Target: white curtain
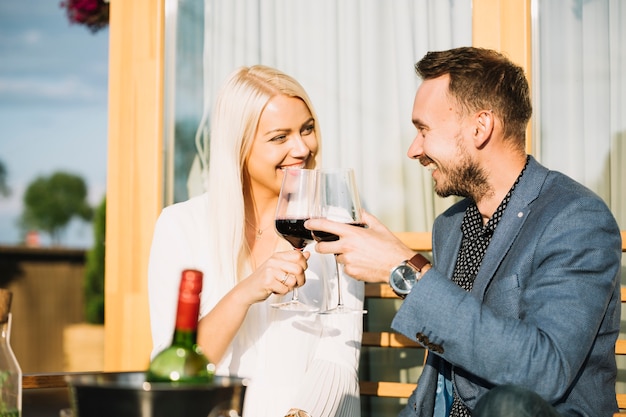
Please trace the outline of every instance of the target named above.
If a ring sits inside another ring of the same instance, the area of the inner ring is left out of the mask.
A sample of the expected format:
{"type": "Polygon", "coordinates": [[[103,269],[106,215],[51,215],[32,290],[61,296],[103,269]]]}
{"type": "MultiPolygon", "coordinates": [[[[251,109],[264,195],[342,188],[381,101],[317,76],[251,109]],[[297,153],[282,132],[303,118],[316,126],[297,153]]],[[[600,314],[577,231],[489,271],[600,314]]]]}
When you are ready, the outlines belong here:
{"type": "MultiPolygon", "coordinates": [[[[537,31],[535,60],[538,64],[538,83],[535,89],[535,117],[538,152],[543,163],[549,167],[566,173],[598,193],[610,207],[622,230],[626,229],[626,15],[626,2],[622,0],[574,0],[566,1],[536,0],[537,31]]],[[[626,368],[626,359],[617,358],[619,371],[616,389],[620,393],[626,392],[626,381],[623,375],[626,368]]],[[[622,266],[622,285],[626,284],[625,270],[622,266]]],[[[622,311],[622,321],[626,320],[626,311],[622,311]]]]}
{"type": "Polygon", "coordinates": [[[535,40],[537,52],[535,60],[538,64],[538,82],[535,94],[536,135],[540,160],[549,167],[564,172],[598,193],[607,203],[618,220],[621,230],[626,228],[626,2],[622,0],[573,0],[565,1],[537,0],[534,5],[537,10],[538,36],[535,40]]]}
{"type": "MultiPolygon", "coordinates": [[[[406,151],[415,133],[411,120],[413,98],[419,82],[412,66],[428,51],[471,44],[471,0],[205,0],[204,79],[205,115],[209,114],[218,88],[230,72],[240,65],[264,64],[276,67],[298,79],[309,92],[318,113],[322,135],[323,165],[327,167],[351,167],[355,169],[359,190],[365,206],[394,231],[429,231],[434,217],[453,202],[433,196],[431,175],[417,163],[406,158],[406,151]]],[[[206,128],[197,140],[206,151],[209,139],[206,128]]]]}

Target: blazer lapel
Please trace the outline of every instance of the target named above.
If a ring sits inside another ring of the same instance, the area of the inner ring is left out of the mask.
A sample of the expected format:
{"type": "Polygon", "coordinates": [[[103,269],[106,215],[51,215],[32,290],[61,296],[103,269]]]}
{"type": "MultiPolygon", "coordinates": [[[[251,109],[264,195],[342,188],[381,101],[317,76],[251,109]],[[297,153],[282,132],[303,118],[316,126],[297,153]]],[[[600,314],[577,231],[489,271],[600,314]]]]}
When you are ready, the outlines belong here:
{"type": "Polygon", "coordinates": [[[503,215],[496,229],[485,255],[473,286],[472,292],[482,299],[485,291],[521,229],[531,210],[530,205],[537,197],[549,171],[544,167],[537,163],[535,159],[531,156],[525,171],[514,191],[503,215]]]}

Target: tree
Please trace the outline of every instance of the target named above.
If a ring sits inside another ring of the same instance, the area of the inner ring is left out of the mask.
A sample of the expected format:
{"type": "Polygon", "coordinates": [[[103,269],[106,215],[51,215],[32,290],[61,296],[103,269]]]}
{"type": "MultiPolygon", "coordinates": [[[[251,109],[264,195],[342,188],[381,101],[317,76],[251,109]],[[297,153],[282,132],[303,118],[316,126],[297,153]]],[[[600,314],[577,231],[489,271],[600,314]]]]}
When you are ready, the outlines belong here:
{"type": "Polygon", "coordinates": [[[7,178],[8,174],[5,166],[3,162],[0,159],[0,196],[2,196],[6,197],[10,195],[10,189],[7,183],[7,178]]]}
{"type": "Polygon", "coordinates": [[[24,228],[41,230],[49,234],[53,243],[58,244],[61,233],[73,217],[77,216],[85,221],[92,220],[93,210],[86,201],[87,193],[87,186],[81,177],[66,172],[57,172],[48,177],[37,177],[27,188],[23,198],[24,208],[21,218],[21,223],[24,228]]]}
{"type": "Polygon", "coordinates": [[[106,199],[105,197],[96,209],[94,215],[94,246],[86,253],[85,278],[85,306],[86,322],[94,324],[104,324],[104,273],[105,251],[105,229],[106,207],[106,199]]]}

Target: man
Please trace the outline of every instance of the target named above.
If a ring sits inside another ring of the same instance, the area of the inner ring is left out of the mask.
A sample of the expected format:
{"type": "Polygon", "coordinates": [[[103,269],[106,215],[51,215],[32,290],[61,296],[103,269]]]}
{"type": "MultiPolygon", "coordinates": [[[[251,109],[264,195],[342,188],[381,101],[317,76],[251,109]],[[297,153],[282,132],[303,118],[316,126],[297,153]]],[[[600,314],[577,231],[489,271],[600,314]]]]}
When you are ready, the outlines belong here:
{"type": "Polygon", "coordinates": [[[408,248],[374,217],[364,212],[365,229],[320,219],[308,220],[308,229],[328,231],[341,237],[338,241],[317,243],[317,252],[336,253],[347,274],[367,282],[389,282],[398,294],[407,295],[391,326],[430,350],[424,370],[402,416],[471,416],[479,400],[494,387],[512,386],[532,395],[513,398],[543,398],[547,415],[580,416],[608,416],[616,412],[614,346],[620,326],[620,285],[621,238],[619,229],[607,206],[595,194],[564,175],[547,169],[525,153],[525,130],[531,115],[529,88],[523,70],[495,51],[467,47],[429,53],[416,64],[416,73],[424,80],[416,92],[412,116],[417,133],[407,153],[431,171],[437,195],[466,197],[437,218],[433,226],[433,263],[408,248]]]}

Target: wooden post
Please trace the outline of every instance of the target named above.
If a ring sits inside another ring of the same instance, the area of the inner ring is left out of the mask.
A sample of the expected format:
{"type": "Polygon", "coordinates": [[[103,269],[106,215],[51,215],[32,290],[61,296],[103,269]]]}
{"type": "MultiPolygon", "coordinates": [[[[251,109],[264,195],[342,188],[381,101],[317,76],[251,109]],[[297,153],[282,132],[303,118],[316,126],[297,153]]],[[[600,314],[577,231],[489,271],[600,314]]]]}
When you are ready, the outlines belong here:
{"type": "Polygon", "coordinates": [[[105,338],[104,371],[142,370],[147,368],[151,346],[147,289],[147,270],[150,242],[155,221],[162,207],[162,132],[164,37],[164,0],[111,0],[109,72],[109,121],[108,144],[105,285],[105,338]]]}
{"type": "MultiPolygon", "coordinates": [[[[531,0],[473,0],[473,14],[472,18],[473,32],[473,46],[488,48],[500,51],[505,54],[514,62],[523,68],[532,86],[532,65],[531,34],[532,30],[531,13],[531,0]]],[[[528,154],[532,152],[531,124],[528,125],[526,137],[526,146],[528,154]]]]}

